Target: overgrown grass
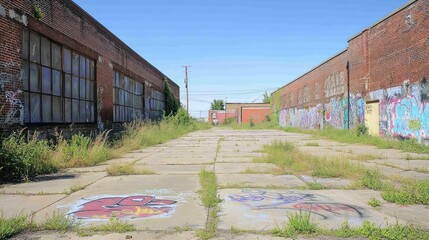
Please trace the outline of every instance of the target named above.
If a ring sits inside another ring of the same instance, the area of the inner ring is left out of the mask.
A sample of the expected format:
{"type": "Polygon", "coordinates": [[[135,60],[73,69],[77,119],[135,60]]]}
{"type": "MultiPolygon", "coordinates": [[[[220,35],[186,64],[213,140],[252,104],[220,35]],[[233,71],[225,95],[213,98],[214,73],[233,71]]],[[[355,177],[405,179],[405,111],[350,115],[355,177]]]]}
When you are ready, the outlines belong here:
{"type": "Polygon", "coordinates": [[[361,164],[353,163],[347,159],[335,158],[323,158],[315,156],[302,152],[291,143],[275,141],[272,145],[265,145],[264,148],[266,155],[262,157],[257,157],[252,160],[256,162],[273,163],[282,169],[283,173],[292,174],[311,174],[312,176],[323,177],[340,177],[354,179],[361,177],[364,173],[364,168],[361,164]]]}
{"type": "Polygon", "coordinates": [[[320,146],[319,143],[315,142],[309,142],[304,145],[306,146],[311,146],[316,147],[320,146]]]}
{"type": "Polygon", "coordinates": [[[32,226],[27,217],[22,215],[10,218],[6,218],[0,217],[0,240],[8,239],[9,238],[31,227],[32,226]]]}
{"type": "Polygon", "coordinates": [[[220,212],[220,208],[219,204],[221,201],[217,194],[217,182],[215,173],[203,170],[201,170],[200,175],[200,182],[201,188],[198,192],[201,200],[204,206],[208,208],[209,212],[208,220],[206,226],[205,230],[197,230],[197,236],[201,239],[209,239],[214,237],[216,233],[216,230],[218,222],[218,213],[220,212]]]}
{"type": "Polygon", "coordinates": [[[79,236],[90,236],[101,232],[102,233],[112,233],[110,232],[118,233],[122,233],[127,232],[136,231],[136,229],[133,225],[114,217],[113,217],[111,218],[110,218],[108,223],[102,225],[89,227],[81,228],[76,229],[77,232],[79,236]]]}
{"type": "Polygon", "coordinates": [[[136,169],[135,164],[136,163],[129,163],[127,164],[120,164],[112,165],[106,168],[107,172],[109,176],[131,175],[144,175],[155,174],[155,172],[149,170],[143,169],[136,169]]]}
{"type": "Polygon", "coordinates": [[[382,206],[382,202],[379,200],[375,198],[370,198],[369,202],[368,200],[368,205],[373,207],[376,208],[382,206]]]}
{"type": "Polygon", "coordinates": [[[402,185],[399,189],[395,187],[391,187],[382,193],[382,197],[387,201],[399,204],[418,204],[429,205],[429,180],[405,180],[402,185]]]}
{"type": "Polygon", "coordinates": [[[271,129],[280,129],[279,124],[278,126],[278,121],[276,121],[276,119],[270,117],[268,122],[268,119],[266,119],[262,122],[258,123],[249,122],[251,123],[237,123],[237,121],[226,121],[226,123],[222,124],[222,126],[227,127],[231,127],[232,129],[241,130],[252,130],[271,129]]]}
{"type": "Polygon", "coordinates": [[[81,224],[80,223],[71,218],[70,218],[59,212],[54,212],[52,216],[47,217],[47,218],[44,224],[39,227],[40,228],[44,230],[45,230],[66,231],[71,230],[79,226],[81,224]]]}
{"type": "Polygon", "coordinates": [[[379,171],[375,169],[370,169],[365,171],[365,175],[362,178],[362,182],[364,186],[370,189],[375,190],[380,190],[384,188],[385,186],[381,179],[381,175],[379,171]]]}
{"type": "Polygon", "coordinates": [[[287,215],[288,219],[288,221],[283,228],[279,227],[278,227],[272,231],[275,235],[287,238],[291,237],[295,237],[296,235],[303,234],[312,234],[316,233],[318,229],[316,224],[312,222],[311,218],[311,214],[310,212],[302,211],[301,209],[297,212],[291,212],[287,215]]]}
{"type": "Polygon", "coordinates": [[[324,138],[333,140],[344,143],[357,143],[369,145],[373,145],[379,148],[384,149],[399,149],[407,152],[422,153],[429,153],[429,147],[418,143],[415,139],[403,140],[392,140],[374,136],[368,135],[362,135],[358,136],[355,130],[346,130],[336,129],[328,127],[321,130],[316,130],[293,128],[289,127],[283,129],[288,132],[304,133],[311,134],[315,137],[324,138]]]}
{"type": "Polygon", "coordinates": [[[178,137],[195,130],[208,129],[209,125],[205,123],[194,122],[186,113],[184,110],[180,110],[178,114],[174,116],[168,117],[161,121],[156,123],[146,122],[134,122],[125,125],[125,130],[119,139],[112,142],[108,142],[109,131],[103,132],[95,136],[85,136],[81,134],[76,134],[72,136],[70,140],[65,140],[60,134],[57,138],[54,145],[52,141],[40,140],[37,132],[30,136],[25,136],[22,132],[13,134],[8,137],[1,140],[0,159],[0,182],[13,181],[29,181],[38,175],[52,173],[64,168],[92,166],[115,157],[118,157],[132,150],[159,144],[178,137]]]}

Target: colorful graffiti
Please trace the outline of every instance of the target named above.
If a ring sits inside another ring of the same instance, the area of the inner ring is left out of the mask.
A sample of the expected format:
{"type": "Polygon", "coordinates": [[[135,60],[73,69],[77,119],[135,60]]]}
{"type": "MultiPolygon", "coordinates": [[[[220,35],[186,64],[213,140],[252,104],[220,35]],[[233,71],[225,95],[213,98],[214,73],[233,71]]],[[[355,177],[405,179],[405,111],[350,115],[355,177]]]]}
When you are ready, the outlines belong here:
{"type": "Polygon", "coordinates": [[[246,206],[253,210],[279,209],[290,210],[298,210],[310,212],[324,219],[326,219],[337,216],[343,216],[360,218],[364,218],[364,211],[362,208],[352,205],[344,203],[339,203],[334,201],[328,197],[316,194],[297,192],[292,191],[284,192],[279,192],[260,190],[251,190],[243,189],[240,193],[228,195],[227,200],[233,201],[246,206]]]}
{"type": "Polygon", "coordinates": [[[98,197],[92,200],[90,200],[80,205],[67,214],[80,219],[108,219],[112,217],[123,218],[132,218],[130,219],[138,218],[161,217],[165,217],[169,216],[174,212],[176,201],[163,199],[159,199],[154,196],[142,195],[138,196],[126,196],[124,197],[120,196],[98,197]]]}

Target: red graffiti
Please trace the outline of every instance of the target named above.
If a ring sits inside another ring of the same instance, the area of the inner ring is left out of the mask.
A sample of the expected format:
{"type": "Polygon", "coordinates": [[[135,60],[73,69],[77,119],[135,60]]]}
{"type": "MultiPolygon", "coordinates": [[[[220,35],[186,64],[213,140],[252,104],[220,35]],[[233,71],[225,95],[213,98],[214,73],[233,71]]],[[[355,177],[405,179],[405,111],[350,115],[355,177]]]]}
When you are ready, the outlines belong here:
{"type": "Polygon", "coordinates": [[[162,216],[170,213],[174,210],[176,201],[157,199],[153,196],[131,196],[127,197],[107,197],[98,199],[82,204],[77,211],[69,213],[80,219],[102,219],[114,217],[121,218],[144,218],[156,216],[162,216]]]}

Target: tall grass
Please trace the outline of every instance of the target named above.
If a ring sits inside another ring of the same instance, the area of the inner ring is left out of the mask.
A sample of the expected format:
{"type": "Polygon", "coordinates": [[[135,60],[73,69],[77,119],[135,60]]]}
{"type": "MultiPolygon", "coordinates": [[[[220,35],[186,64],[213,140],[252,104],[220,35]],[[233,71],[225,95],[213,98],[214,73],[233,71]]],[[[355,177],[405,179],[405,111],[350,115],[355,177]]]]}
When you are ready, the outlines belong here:
{"type": "Polygon", "coordinates": [[[52,173],[64,168],[81,167],[92,166],[115,157],[118,157],[130,151],[144,147],[156,145],[181,136],[192,131],[209,128],[208,124],[194,122],[182,108],[175,116],[170,116],[159,122],[148,122],[138,121],[126,124],[124,132],[119,140],[109,142],[109,132],[105,131],[95,136],[90,137],[79,134],[73,135],[70,140],[65,140],[60,133],[56,140],[57,144],[54,144],[50,141],[39,139],[39,135],[35,133],[30,137],[26,137],[22,132],[13,134],[6,138],[2,139],[0,153],[0,182],[7,181],[21,180],[28,181],[40,174],[52,173]]]}
{"type": "Polygon", "coordinates": [[[315,156],[302,152],[298,149],[293,144],[285,142],[279,142],[277,141],[272,144],[264,146],[264,151],[266,155],[262,157],[258,157],[254,158],[254,162],[259,162],[272,163],[281,168],[284,173],[295,174],[299,173],[308,174],[319,177],[339,177],[355,179],[363,175],[365,170],[363,166],[360,164],[353,163],[346,159],[336,158],[324,158],[315,156]]]}
{"type": "Polygon", "coordinates": [[[324,128],[323,130],[318,130],[302,129],[289,127],[284,129],[285,131],[290,132],[302,133],[311,134],[315,137],[324,138],[344,143],[357,143],[369,145],[373,145],[381,149],[397,149],[409,152],[420,153],[424,153],[429,154],[429,147],[419,143],[414,139],[403,140],[387,139],[385,138],[362,134],[358,136],[357,132],[354,130],[349,130],[335,129],[331,127],[324,128]]]}

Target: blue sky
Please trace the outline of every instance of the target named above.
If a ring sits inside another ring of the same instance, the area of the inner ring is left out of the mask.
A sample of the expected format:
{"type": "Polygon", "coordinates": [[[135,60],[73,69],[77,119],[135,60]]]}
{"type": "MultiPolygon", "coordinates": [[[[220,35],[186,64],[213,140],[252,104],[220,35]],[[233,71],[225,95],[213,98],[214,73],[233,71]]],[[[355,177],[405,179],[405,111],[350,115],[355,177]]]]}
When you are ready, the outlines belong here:
{"type": "Polygon", "coordinates": [[[367,0],[351,1],[329,0],[325,1],[315,0],[300,1],[280,0],[158,0],[154,1],[138,0],[117,1],[111,0],[74,0],[78,4],[143,57],[181,86],[181,101],[186,104],[186,98],[184,94],[184,78],[183,65],[193,65],[189,74],[190,107],[191,115],[205,117],[213,99],[225,99],[229,102],[261,102],[264,91],[271,92],[298,77],[321,62],[347,47],[347,40],[384,17],[407,2],[406,0],[367,0]]]}

